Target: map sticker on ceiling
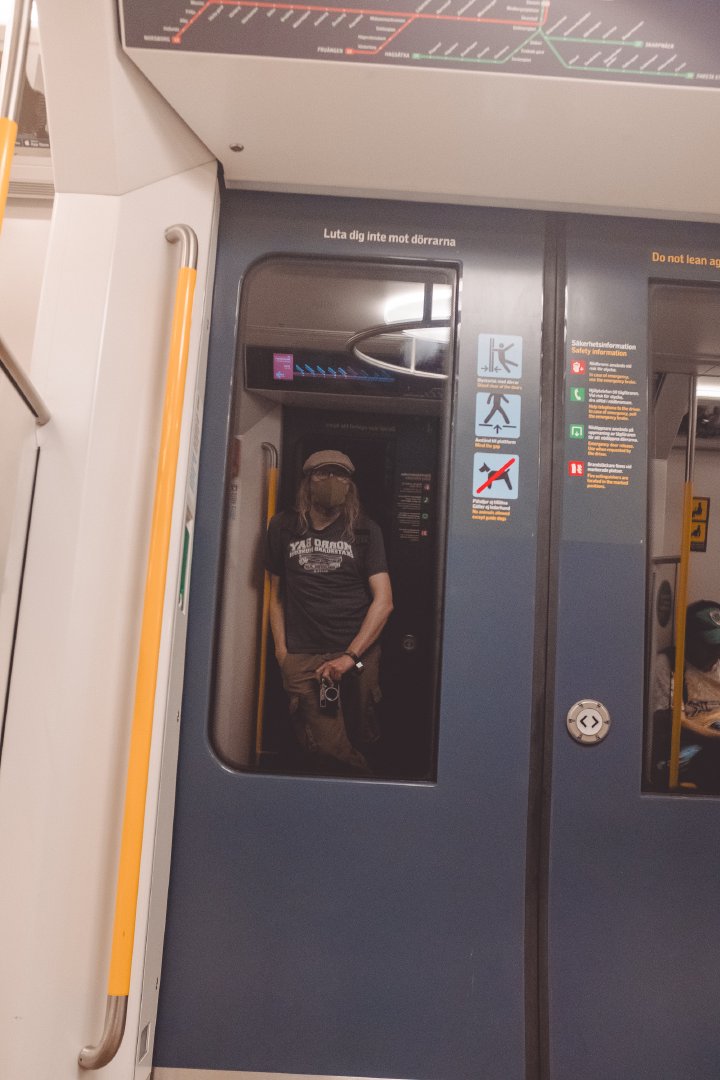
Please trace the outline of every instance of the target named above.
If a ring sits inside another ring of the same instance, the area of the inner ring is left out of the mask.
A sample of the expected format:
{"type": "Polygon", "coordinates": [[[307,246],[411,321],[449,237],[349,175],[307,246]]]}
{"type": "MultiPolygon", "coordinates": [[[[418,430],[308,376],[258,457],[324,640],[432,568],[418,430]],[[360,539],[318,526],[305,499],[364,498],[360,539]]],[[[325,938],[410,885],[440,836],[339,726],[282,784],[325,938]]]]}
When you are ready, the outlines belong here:
{"type": "Polygon", "coordinates": [[[252,0],[120,0],[125,46],[207,53],[341,61],[586,79],[712,87],[720,81],[720,4],[715,0],[509,0],[380,0],[337,3],[252,0]]]}

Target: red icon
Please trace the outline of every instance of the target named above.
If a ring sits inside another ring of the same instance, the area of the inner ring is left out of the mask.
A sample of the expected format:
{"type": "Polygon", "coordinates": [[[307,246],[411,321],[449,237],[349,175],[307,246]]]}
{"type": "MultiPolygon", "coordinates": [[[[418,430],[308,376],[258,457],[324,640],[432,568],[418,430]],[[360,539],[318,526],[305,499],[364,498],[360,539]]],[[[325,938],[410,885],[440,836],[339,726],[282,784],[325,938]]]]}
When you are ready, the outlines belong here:
{"type": "Polygon", "coordinates": [[[572,477],[580,476],[581,478],[585,473],[585,463],[582,461],[568,461],[568,475],[572,477]]]}
{"type": "Polygon", "coordinates": [[[586,373],[586,362],[583,360],[571,360],[571,373],[577,375],[586,373]]]}

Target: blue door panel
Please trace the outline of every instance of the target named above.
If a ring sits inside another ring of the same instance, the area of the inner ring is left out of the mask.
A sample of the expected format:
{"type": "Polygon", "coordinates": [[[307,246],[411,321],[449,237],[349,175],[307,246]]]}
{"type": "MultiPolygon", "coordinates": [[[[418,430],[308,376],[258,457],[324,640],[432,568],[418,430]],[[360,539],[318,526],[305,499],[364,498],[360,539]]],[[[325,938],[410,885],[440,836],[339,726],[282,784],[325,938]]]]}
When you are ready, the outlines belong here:
{"type": "Polygon", "coordinates": [[[444,1080],[526,1080],[525,1041],[533,1027],[525,1013],[528,961],[526,954],[526,852],[538,821],[528,822],[534,639],[538,589],[548,588],[556,619],[554,694],[546,804],[547,862],[538,869],[547,900],[547,941],[539,994],[547,997],[547,1080],[717,1079],[720,1043],[713,1005],[720,994],[720,957],[715,926],[718,801],[711,799],[641,794],[647,530],[648,280],[715,281],[709,260],[720,250],[720,229],[700,225],[568,217],[562,432],[555,448],[559,542],[550,583],[536,580],[538,530],[549,509],[547,491],[538,492],[544,217],[518,212],[226,192],[223,198],[203,435],[171,885],[155,1057],[156,1066],[444,1080]],[[238,285],[251,262],[271,253],[432,259],[427,249],[324,239],[326,232],[364,223],[380,232],[454,237],[456,246],[439,254],[460,267],[462,286],[445,591],[437,783],[406,784],[241,774],[218,763],[208,737],[238,285]],[[518,500],[507,523],[472,520],[473,465],[480,335],[512,335],[524,339],[518,500]],[[592,387],[588,375],[574,376],[570,364],[578,349],[626,352],[638,411],[627,485],[591,486],[587,479],[594,460],[569,426],[588,423],[587,403],[569,401],[572,386],[592,387]],[[598,746],[578,746],[567,734],[564,717],[574,701],[589,697],[604,701],[612,716],[611,734],[598,746]],[[662,263],[652,252],[707,254],[707,265],[662,263]]]}
{"type": "Polygon", "coordinates": [[[171,882],[155,1058],[156,1066],[463,1080],[521,1080],[525,1075],[525,884],[538,499],[539,394],[544,221],[537,215],[441,207],[225,192],[222,208],[203,435],[171,882]],[[460,265],[463,286],[449,518],[437,783],[403,784],[234,773],[217,761],[208,738],[228,429],[233,376],[237,290],[244,271],[258,257],[277,252],[431,259],[428,250],[324,240],[324,230],[365,221],[381,232],[456,237],[456,247],[439,255],[460,265]],[[479,334],[523,337],[523,405],[519,496],[509,522],[471,520],[479,334]]]}
{"type": "Polygon", "coordinates": [[[568,226],[565,421],[575,419],[568,396],[572,339],[637,345],[633,363],[639,389],[638,447],[628,490],[589,493],[567,474],[564,481],[562,539],[559,557],[558,625],[549,859],[548,924],[550,1064],[551,1080],[626,1080],[630,1077],[651,1077],[655,1080],[716,1080],[720,1058],[720,1035],[713,1004],[720,994],[720,951],[714,910],[718,896],[717,849],[720,807],[713,799],[641,794],[645,612],[647,471],[648,288],[650,278],[712,282],[708,269],[654,263],[653,250],[714,255],[720,236],[714,227],[656,222],[611,222],[579,219],[568,226]],[[613,721],[607,740],[596,746],[579,746],[565,732],[566,710],[580,698],[598,698],[608,706],[613,721]]]}

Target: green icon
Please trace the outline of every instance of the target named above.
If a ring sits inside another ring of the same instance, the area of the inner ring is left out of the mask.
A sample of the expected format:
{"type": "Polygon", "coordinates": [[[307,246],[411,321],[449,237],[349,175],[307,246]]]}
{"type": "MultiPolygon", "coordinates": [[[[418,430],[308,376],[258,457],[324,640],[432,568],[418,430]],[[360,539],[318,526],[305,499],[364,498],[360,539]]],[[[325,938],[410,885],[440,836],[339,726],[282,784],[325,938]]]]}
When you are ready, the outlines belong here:
{"type": "Polygon", "coordinates": [[[580,424],[574,424],[570,426],[570,438],[575,439],[583,439],[585,434],[584,425],[580,424]]]}
{"type": "Polygon", "coordinates": [[[585,402],[586,388],[573,385],[570,389],[570,402],[585,402]]]}

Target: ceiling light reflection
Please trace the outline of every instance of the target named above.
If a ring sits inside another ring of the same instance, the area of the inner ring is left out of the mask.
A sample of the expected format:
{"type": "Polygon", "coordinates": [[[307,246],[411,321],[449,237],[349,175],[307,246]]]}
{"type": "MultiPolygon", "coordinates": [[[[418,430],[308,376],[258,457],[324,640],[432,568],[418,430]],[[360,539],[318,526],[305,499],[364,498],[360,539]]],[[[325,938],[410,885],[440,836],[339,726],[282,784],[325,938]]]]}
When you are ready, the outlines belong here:
{"type": "Polygon", "coordinates": [[[720,400],[720,378],[698,378],[696,386],[696,395],[697,399],[712,400],[720,400]]]}

